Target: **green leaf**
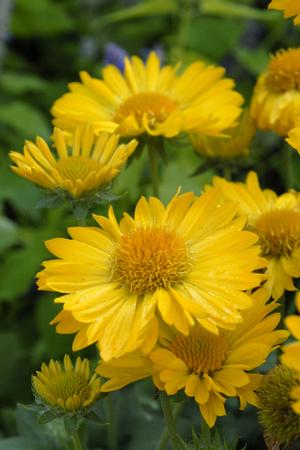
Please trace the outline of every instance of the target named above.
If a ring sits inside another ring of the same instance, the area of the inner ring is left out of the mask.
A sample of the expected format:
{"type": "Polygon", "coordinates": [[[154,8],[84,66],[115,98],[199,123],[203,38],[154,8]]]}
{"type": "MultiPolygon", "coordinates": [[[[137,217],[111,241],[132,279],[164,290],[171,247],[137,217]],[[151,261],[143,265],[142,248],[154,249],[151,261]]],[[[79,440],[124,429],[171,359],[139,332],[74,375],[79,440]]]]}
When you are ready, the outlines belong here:
{"type": "Polygon", "coordinates": [[[47,88],[47,83],[39,77],[33,74],[19,73],[6,70],[5,72],[1,74],[0,81],[0,85],[3,90],[15,95],[20,95],[24,94],[28,92],[41,92],[47,88]]]}
{"type": "Polygon", "coordinates": [[[226,16],[238,18],[251,19],[257,20],[270,21],[277,20],[279,17],[277,13],[273,11],[262,10],[245,5],[242,5],[230,0],[201,0],[201,7],[202,13],[207,14],[213,14],[218,15],[224,18],[226,16]]]}
{"type": "Polygon", "coordinates": [[[244,26],[242,22],[229,18],[225,18],[221,20],[219,18],[205,17],[199,17],[193,21],[189,28],[187,43],[188,48],[197,51],[213,60],[218,60],[223,57],[228,53],[230,53],[239,40],[241,35],[244,30],[244,26]],[[207,36],[214,36],[214,39],[207,39],[207,36]]]}
{"type": "Polygon", "coordinates": [[[14,438],[2,439],[0,441],[0,450],[33,450],[33,447],[34,443],[27,440],[27,439],[19,437],[12,437],[14,438]]]}
{"type": "Polygon", "coordinates": [[[5,238],[0,240],[0,252],[2,252],[18,241],[18,228],[16,224],[12,221],[4,216],[0,216],[0,235],[4,237],[5,238]]]}
{"type": "Polygon", "coordinates": [[[37,420],[39,424],[45,424],[52,421],[57,418],[57,414],[55,414],[51,411],[46,411],[39,415],[38,420],[37,420]]]}
{"type": "Polygon", "coordinates": [[[23,37],[42,36],[56,35],[57,34],[68,31],[72,28],[72,19],[65,13],[66,8],[58,2],[51,0],[40,0],[36,1],[20,0],[16,0],[15,9],[12,18],[12,26],[13,34],[23,37]]]}
{"type": "Polygon", "coordinates": [[[25,138],[33,139],[38,135],[44,137],[48,136],[50,132],[50,128],[44,116],[38,110],[31,106],[27,103],[19,101],[13,101],[15,102],[7,103],[4,107],[0,108],[0,123],[12,128],[14,130],[19,134],[25,138]]]}

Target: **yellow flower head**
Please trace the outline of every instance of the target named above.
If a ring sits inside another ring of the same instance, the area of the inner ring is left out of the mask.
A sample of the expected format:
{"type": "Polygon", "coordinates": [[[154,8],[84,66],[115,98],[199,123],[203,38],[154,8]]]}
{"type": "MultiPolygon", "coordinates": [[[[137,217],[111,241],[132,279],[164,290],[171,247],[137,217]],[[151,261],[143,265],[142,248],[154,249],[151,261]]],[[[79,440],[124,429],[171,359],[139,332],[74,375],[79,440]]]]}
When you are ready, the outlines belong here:
{"type": "Polygon", "coordinates": [[[218,137],[210,137],[199,134],[191,134],[190,137],[192,143],[196,151],[207,158],[222,159],[230,159],[248,155],[249,151],[249,147],[255,132],[255,128],[249,116],[248,110],[245,111],[238,126],[227,131],[225,130],[226,136],[218,137]]]}
{"type": "Polygon", "coordinates": [[[100,393],[100,379],[96,374],[90,375],[89,361],[86,359],[77,358],[74,367],[69,356],[65,354],[63,365],[58,361],[51,360],[48,366],[43,362],[40,371],[36,371],[36,375],[32,376],[32,383],[34,392],[38,399],[47,405],[64,412],[83,410],[92,405],[97,399],[100,393]]]}
{"type": "Polygon", "coordinates": [[[116,357],[140,347],[148,353],[158,339],[158,317],[187,336],[191,326],[198,322],[218,334],[218,327],[232,328],[243,319],[239,311],[250,307],[252,303],[250,296],[244,291],[260,285],[262,274],[252,272],[265,266],[265,261],[259,257],[260,248],[254,245],[258,237],[249,231],[243,231],[244,219],[234,219],[237,209],[232,205],[219,206],[219,192],[213,191],[196,198],[193,193],[177,194],[166,207],[156,198],[152,197],[148,201],[143,197],[138,201],[133,218],[126,213],[118,225],[111,206],[108,217],[94,216],[101,228],[78,227],[69,229],[71,239],[52,239],[46,243],[48,249],[60,259],[45,262],[43,271],[38,274],[39,289],[55,291],[65,294],[56,300],[65,306],[54,322],[59,324],[57,331],[65,333],[78,332],[72,348],[78,349],[99,341],[102,357],[106,360],[116,357]]]}
{"type": "Polygon", "coordinates": [[[293,409],[292,405],[291,394],[297,387],[299,383],[293,371],[284,365],[277,365],[265,376],[257,392],[258,397],[259,419],[264,430],[265,436],[278,444],[288,444],[300,437],[300,418],[293,409]]]}
{"type": "Polygon", "coordinates": [[[37,137],[36,142],[26,141],[23,154],[14,151],[10,152],[10,157],[16,165],[11,167],[14,172],[44,188],[52,190],[66,190],[75,198],[79,197],[84,193],[103,187],[114,179],[128,158],[137,146],[137,141],[133,140],[126,144],[118,145],[118,135],[101,134],[98,138],[94,135],[92,127],[88,125],[76,127],[71,149],[68,144],[69,138],[58,128],[54,128],[54,145],[56,149],[57,157],[54,157],[47,144],[42,138],[37,137]]]}
{"type": "Polygon", "coordinates": [[[296,0],[272,0],[268,7],[271,9],[279,10],[280,11],[284,11],[284,18],[288,18],[296,16],[294,19],[294,24],[299,26],[300,22],[300,5],[298,1],[296,0]]]}
{"type": "MultiPolygon", "coordinates": [[[[295,338],[297,342],[290,344],[283,347],[283,353],[281,357],[282,363],[293,370],[297,372],[300,380],[300,315],[290,315],[285,318],[285,323],[287,327],[295,338]]],[[[296,296],[296,306],[299,314],[300,312],[300,293],[298,292],[296,296]]],[[[300,415],[300,394],[299,396],[298,412],[300,415]]]]}
{"type": "Polygon", "coordinates": [[[94,130],[97,134],[101,131],[112,132],[117,131],[120,135],[135,136],[144,133],[154,136],[162,135],[169,138],[175,136],[184,131],[197,131],[205,135],[218,135],[225,129],[233,125],[240,112],[242,97],[232,89],[235,83],[230,79],[223,78],[224,69],[220,67],[207,66],[202,62],[195,62],[186,69],[182,75],[177,75],[177,67],[166,66],[160,69],[160,62],[156,54],[152,51],[145,64],[139,57],[126,58],[124,76],[114,65],[109,65],[103,69],[103,80],[93,78],[86,72],[80,72],[81,83],[77,82],[69,85],[70,91],[55,102],[52,111],[55,118],[54,124],[68,131],[73,131],[76,125],[88,121],[93,123],[94,130]]]}
{"type": "Polygon", "coordinates": [[[250,172],[247,177],[245,184],[229,182],[221,178],[214,178],[214,186],[222,190],[222,197],[224,202],[236,202],[239,215],[247,217],[247,227],[252,231],[258,235],[262,255],[267,261],[267,268],[266,273],[268,277],[265,287],[272,296],[277,299],[283,294],[284,290],[295,290],[292,278],[300,276],[300,201],[299,194],[295,192],[291,192],[278,196],[271,190],[262,190],[259,184],[258,178],[256,173],[250,172]]]}
{"type": "Polygon", "coordinates": [[[300,48],[291,48],[286,50],[279,50],[276,54],[272,56],[267,69],[258,79],[254,92],[251,104],[250,113],[258,128],[262,130],[270,130],[282,136],[286,136],[289,130],[294,126],[295,120],[300,114],[300,48]]]}
{"type": "Polygon", "coordinates": [[[239,397],[242,409],[249,403],[257,405],[257,398],[254,391],[261,381],[262,375],[249,372],[262,364],[274,347],[286,339],[288,332],[281,330],[274,331],[280,319],[280,313],[270,313],[278,306],[275,302],[267,304],[268,295],[262,288],[253,294],[253,306],[249,309],[242,312],[243,321],[233,330],[220,330],[219,336],[214,334],[197,324],[193,327],[188,335],[184,335],[170,327],[163,327],[159,341],[155,349],[146,356],[137,352],[106,362],[102,360],[96,370],[100,375],[110,379],[101,386],[103,392],[119,389],[127,384],[152,375],[154,382],[158,388],[172,395],[183,389],[186,395],[194,398],[199,405],[201,414],[209,426],[213,426],[218,416],[226,415],[224,405],[226,397],[239,397]]]}

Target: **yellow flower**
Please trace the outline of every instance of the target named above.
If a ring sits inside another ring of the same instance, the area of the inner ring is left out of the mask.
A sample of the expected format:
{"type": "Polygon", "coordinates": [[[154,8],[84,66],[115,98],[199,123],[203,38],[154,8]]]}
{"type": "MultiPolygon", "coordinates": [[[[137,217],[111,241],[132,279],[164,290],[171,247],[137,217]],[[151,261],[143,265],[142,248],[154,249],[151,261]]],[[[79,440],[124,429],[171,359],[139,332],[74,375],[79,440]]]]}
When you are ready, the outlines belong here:
{"type": "Polygon", "coordinates": [[[267,268],[266,273],[268,277],[265,287],[272,296],[277,299],[283,294],[284,290],[295,290],[292,278],[300,276],[300,207],[299,194],[295,192],[291,192],[278,196],[272,191],[268,189],[262,190],[259,184],[257,173],[251,172],[247,175],[246,184],[229,182],[224,179],[218,178],[214,178],[214,187],[221,188],[223,201],[228,202],[237,202],[239,215],[247,217],[247,227],[258,235],[261,248],[262,255],[267,261],[267,268]]]}
{"type": "Polygon", "coordinates": [[[47,144],[42,138],[37,137],[36,142],[26,141],[23,154],[14,151],[10,152],[10,157],[16,165],[12,166],[12,170],[19,175],[46,189],[67,191],[75,198],[79,197],[84,193],[103,187],[114,179],[130,155],[137,146],[137,141],[133,140],[126,144],[118,145],[118,135],[101,134],[99,137],[95,137],[91,126],[78,126],[76,130],[71,148],[68,148],[68,137],[58,128],[54,128],[54,144],[58,157],[54,157],[47,144]]]}
{"type": "Polygon", "coordinates": [[[197,152],[208,158],[223,159],[229,159],[249,155],[249,147],[255,132],[255,128],[249,116],[248,110],[245,111],[238,126],[227,131],[225,131],[226,135],[225,137],[209,137],[198,134],[191,134],[190,137],[192,144],[197,152]]]}
{"type": "Polygon", "coordinates": [[[264,435],[278,444],[289,444],[300,437],[300,418],[293,409],[291,394],[295,388],[299,390],[297,386],[299,383],[293,371],[284,365],[278,365],[265,375],[261,384],[257,392],[258,397],[259,419],[264,430],[264,435]]]}
{"type": "MultiPolygon", "coordinates": [[[[285,318],[285,323],[287,327],[290,331],[292,335],[296,338],[296,342],[290,344],[283,347],[283,355],[281,356],[281,360],[283,364],[297,372],[300,378],[300,315],[290,315],[285,318]]],[[[299,291],[296,295],[296,306],[299,314],[300,312],[300,295],[299,291]]],[[[299,399],[298,412],[300,415],[300,394],[299,399]]]]}
{"type": "Polygon", "coordinates": [[[299,25],[300,23],[300,5],[298,1],[294,0],[272,0],[268,7],[271,9],[279,10],[280,11],[284,10],[284,16],[285,18],[289,18],[295,16],[296,16],[294,20],[295,25],[299,25]]]}
{"type": "Polygon", "coordinates": [[[280,320],[280,313],[269,314],[278,306],[275,302],[267,304],[268,294],[261,288],[253,294],[253,306],[249,309],[242,312],[243,321],[233,330],[220,330],[219,335],[212,334],[204,328],[197,324],[190,330],[190,334],[184,335],[170,327],[163,327],[158,345],[147,357],[137,352],[106,362],[102,360],[96,370],[100,375],[110,379],[101,386],[103,392],[119,389],[127,384],[152,375],[154,382],[159,389],[166,391],[168,395],[172,395],[183,389],[186,395],[194,398],[199,405],[201,414],[209,426],[213,426],[218,416],[226,415],[224,405],[226,397],[239,397],[242,410],[248,403],[257,405],[257,398],[254,391],[261,381],[262,375],[249,372],[262,364],[274,347],[286,339],[288,332],[281,330],[274,331],[280,320]]]}
{"type": "Polygon", "coordinates": [[[300,120],[296,120],[295,124],[295,128],[293,128],[289,131],[288,136],[289,137],[285,140],[294,148],[294,150],[295,148],[300,155],[300,120]]]}
{"type": "Polygon", "coordinates": [[[100,379],[96,374],[90,375],[90,370],[89,361],[86,359],[77,358],[74,367],[69,356],[65,354],[63,365],[58,361],[51,360],[48,366],[43,362],[40,370],[32,378],[32,383],[34,392],[38,399],[47,405],[65,412],[85,409],[92,405],[97,399],[100,393],[100,379]]]}
{"type": "Polygon", "coordinates": [[[59,325],[58,332],[79,332],[73,346],[74,350],[99,341],[102,357],[106,360],[116,357],[140,347],[147,353],[157,341],[158,329],[158,315],[164,321],[186,335],[196,321],[216,333],[219,327],[233,327],[242,320],[239,310],[249,308],[253,302],[245,291],[260,285],[262,274],[252,272],[265,266],[265,262],[259,255],[260,248],[254,244],[258,237],[249,231],[243,231],[244,219],[234,219],[236,208],[232,205],[218,206],[220,193],[213,191],[196,198],[193,193],[177,194],[166,207],[156,198],[152,197],[148,201],[142,196],[135,209],[134,219],[126,213],[118,225],[111,206],[108,217],[94,216],[101,228],[78,227],[68,229],[72,239],[53,239],[46,242],[47,248],[60,259],[44,262],[45,269],[38,274],[39,289],[57,291],[64,294],[55,301],[64,304],[63,310],[55,320],[59,325]]]}
{"type": "Polygon", "coordinates": [[[291,48],[286,50],[279,50],[276,54],[272,56],[267,69],[258,79],[254,92],[251,104],[250,113],[258,128],[262,130],[270,130],[282,136],[286,136],[289,130],[294,127],[295,120],[300,114],[300,48],[291,48]]]}
{"type": "Polygon", "coordinates": [[[55,102],[52,111],[55,118],[53,123],[67,131],[73,131],[76,125],[88,121],[93,123],[95,133],[102,131],[111,132],[117,131],[121,135],[131,136],[146,133],[153,136],[161,135],[170,138],[184,131],[197,131],[205,135],[218,135],[225,129],[233,125],[240,113],[242,98],[238,93],[232,90],[234,83],[231,79],[223,78],[224,69],[220,67],[207,66],[202,62],[195,62],[186,69],[182,75],[176,75],[177,67],[166,66],[160,69],[160,62],[156,54],[152,52],[145,63],[137,57],[126,58],[124,76],[113,64],[103,68],[103,80],[93,78],[86,72],[80,72],[81,83],[77,82],[69,85],[70,91],[55,102]]]}

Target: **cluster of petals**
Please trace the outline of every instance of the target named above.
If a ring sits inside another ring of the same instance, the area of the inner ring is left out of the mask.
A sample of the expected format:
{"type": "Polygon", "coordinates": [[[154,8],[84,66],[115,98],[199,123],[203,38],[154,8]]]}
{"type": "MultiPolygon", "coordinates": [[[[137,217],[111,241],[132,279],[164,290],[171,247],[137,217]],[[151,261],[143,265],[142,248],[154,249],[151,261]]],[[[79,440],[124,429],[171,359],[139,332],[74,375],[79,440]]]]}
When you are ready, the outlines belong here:
{"type": "Polygon", "coordinates": [[[281,11],[284,11],[284,17],[288,18],[296,16],[294,19],[295,26],[300,24],[300,3],[295,0],[272,0],[269,5],[269,8],[281,11]]]}
{"type": "Polygon", "coordinates": [[[261,189],[256,172],[250,172],[247,177],[245,183],[230,182],[222,178],[215,177],[213,183],[214,188],[221,189],[221,197],[223,202],[228,203],[235,202],[238,208],[238,214],[243,217],[246,217],[248,229],[257,234],[263,257],[267,260],[267,266],[266,273],[267,279],[264,285],[268,292],[273,298],[277,299],[283,294],[285,290],[296,290],[293,281],[293,277],[300,278],[300,202],[299,193],[292,191],[279,196],[273,191],[269,189],[261,189]]]}
{"type": "Polygon", "coordinates": [[[59,292],[63,295],[54,300],[64,306],[54,321],[59,333],[77,333],[72,348],[76,350],[99,342],[102,358],[107,360],[141,348],[146,354],[154,347],[158,338],[160,321],[172,326],[184,335],[188,334],[191,327],[198,323],[214,334],[218,334],[220,328],[232,329],[243,320],[241,311],[252,306],[252,298],[246,291],[259,286],[263,278],[261,271],[265,266],[265,260],[259,256],[260,249],[256,242],[258,238],[253,232],[244,230],[245,220],[237,217],[237,207],[233,204],[219,205],[220,194],[216,189],[197,197],[193,193],[177,194],[166,207],[154,196],[147,201],[143,196],[137,203],[133,218],[126,213],[118,224],[111,206],[107,217],[93,216],[100,227],[80,227],[68,228],[71,239],[57,238],[47,241],[46,246],[58,259],[43,262],[45,267],[38,275],[39,289],[59,292]]]}
{"type": "Polygon", "coordinates": [[[110,361],[101,361],[96,371],[102,376],[108,379],[102,386],[103,393],[119,389],[128,384],[152,376],[154,383],[158,389],[166,391],[168,395],[172,395],[183,389],[186,395],[195,399],[199,406],[201,414],[209,426],[213,426],[217,417],[225,415],[225,409],[224,404],[227,397],[239,397],[241,410],[249,403],[257,406],[257,397],[255,392],[262,379],[262,374],[249,372],[260,366],[275,347],[286,339],[288,332],[283,330],[275,330],[280,320],[280,314],[272,312],[279,305],[274,302],[267,303],[269,297],[265,289],[259,289],[253,295],[253,306],[247,310],[242,312],[243,321],[233,330],[221,330],[219,336],[213,335],[198,325],[193,328],[190,336],[199,335],[199,340],[184,336],[173,328],[166,326],[161,328],[160,338],[156,346],[149,354],[144,356],[139,350],[110,361]]]}
{"type": "Polygon", "coordinates": [[[167,66],[161,68],[158,56],[153,51],[145,63],[139,57],[126,58],[124,74],[114,65],[108,65],[102,70],[103,79],[92,78],[87,72],[80,72],[81,82],[74,82],[69,85],[70,92],[65,94],[54,103],[52,110],[55,125],[65,130],[73,132],[77,124],[88,121],[92,124],[96,134],[102,131],[107,132],[115,132],[124,136],[136,136],[144,133],[154,136],[162,135],[168,138],[173,137],[182,132],[190,132],[194,131],[207,135],[218,135],[228,127],[233,126],[241,111],[240,106],[243,100],[239,94],[233,90],[234,84],[233,80],[224,78],[224,69],[220,67],[208,66],[200,61],[194,63],[187,67],[181,75],[177,75],[178,67],[167,66]]]}
{"type": "Polygon", "coordinates": [[[92,127],[88,124],[77,126],[73,137],[56,128],[54,130],[54,146],[58,157],[53,154],[48,145],[41,137],[37,137],[36,142],[26,141],[23,154],[15,151],[10,152],[10,156],[15,165],[11,168],[17,174],[48,190],[61,190],[69,192],[73,198],[80,197],[83,193],[104,187],[114,179],[137,146],[137,141],[133,139],[127,144],[118,145],[119,137],[115,134],[110,135],[103,133],[96,137],[92,127]]]}

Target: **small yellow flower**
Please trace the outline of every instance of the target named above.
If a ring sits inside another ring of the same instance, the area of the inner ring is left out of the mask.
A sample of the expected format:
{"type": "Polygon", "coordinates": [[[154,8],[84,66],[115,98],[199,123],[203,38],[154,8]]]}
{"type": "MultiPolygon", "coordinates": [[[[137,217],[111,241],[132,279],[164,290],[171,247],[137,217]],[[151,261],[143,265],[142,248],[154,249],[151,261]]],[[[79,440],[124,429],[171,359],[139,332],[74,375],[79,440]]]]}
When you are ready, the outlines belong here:
{"type": "Polygon", "coordinates": [[[289,130],[294,127],[295,121],[300,114],[300,48],[288,48],[290,49],[277,51],[275,55],[272,55],[267,70],[259,78],[256,85],[251,103],[250,114],[259,129],[264,130],[270,130],[282,136],[286,136],[289,130]]]}
{"type": "Polygon", "coordinates": [[[118,145],[118,135],[101,134],[99,137],[95,137],[91,126],[80,126],[76,129],[71,148],[69,148],[68,142],[69,138],[58,128],[54,128],[54,145],[56,149],[57,157],[54,157],[47,144],[42,138],[37,137],[36,142],[26,141],[23,154],[14,151],[10,152],[10,157],[16,165],[12,166],[12,170],[19,175],[46,189],[67,191],[75,198],[80,197],[83,193],[104,187],[115,178],[128,158],[137,146],[137,141],[133,140],[126,144],[118,145]]]}
{"type": "Polygon", "coordinates": [[[52,111],[55,125],[72,132],[78,124],[88,121],[93,124],[94,130],[97,134],[101,131],[110,132],[117,132],[121,135],[134,136],[145,133],[155,137],[161,135],[168,138],[176,136],[181,132],[196,131],[205,135],[219,135],[223,130],[232,126],[239,115],[242,98],[237,92],[233,91],[234,82],[230,79],[223,78],[224,69],[220,67],[207,66],[202,62],[196,62],[192,64],[180,75],[176,74],[178,67],[166,66],[160,69],[160,61],[156,54],[152,51],[145,64],[139,57],[126,58],[124,75],[112,64],[103,69],[103,80],[93,78],[86,72],[80,72],[81,81],[69,85],[70,91],[55,102],[52,111]]]}
{"type": "Polygon", "coordinates": [[[81,360],[78,356],[74,367],[69,356],[65,354],[63,365],[58,361],[51,360],[48,366],[43,362],[40,370],[32,378],[32,383],[34,392],[38,399],[49,406],[66,412],[70,411],[74,412],[80,410],[85,409],[92,405],[97,399],[100,393],[100,380],[96,374],[90,375],[90,368],[88,359],[81,360]]]}
{"type": "Polygon", "coordinates": [[[68,228],[72,239],[52,239],[46,243],[48,249],[60,259],[45,262],[43,271],[38,274],[38,285],[40,289],[64,293],[55,301],[63,304],[63,309],[53,322],[59,324],[57,330],[66,333],[78,333],[73,344],[73,349],[78,349],[99,341],[102,358],[107,360],[141,347],[148,353],[158,339],[158,318],[187,335],[195,321],[218,334],[218,327],[231,328],[242,320],[240,311],[251,306],[251,298],[245,291],[260,285],[263,275],[253,272],[265,266],[265,260],[259,257],[260,248],[255,245],[258,236],[243,230],[244,220],[233,220],[237,209],[232,205],[218,206],[220,193],[213,191],[196,198],[193,193],[177,194],[166,207],[156,198],[152,197],[148,201],[143,197],[138,201],[133,218],[125,213],[119,225],[111,207],[108,217],[94,216],[101,228],[87,227],[68,228]]]}
{"type": "Polygon", "coordinates": [[[207,158],[226,160],[238,157],[249,155],[249,147],[255,132],[255,128],[247,110],[246,109],[241,119],[239,125],[229,130],[225,130],[226,136],[218,137],[209,137],[198,134],[191,134],[190,137],[192,143],[196,151],[207,158]]]}
{"type": "Polygon", "coordinates": [[[115,390],[140,379],[153,376],[153,380],[158,389],[165,390],[167,394],[172,395],[183,389],[186,395],[195,399],[199,406],[201,414],[209,426],[213,426],[217,417],[226,414],[224,406],[226,397],[239,397],[242,410],[248,403],[257,405],[257,398],[255,392],[263,376],[258,373],[248,373],[263,363],[273,348],[286,339],[288,333],[283,330],[274,330],[280,320],[280,314],[271,312],[278,306],[275,302],[267,304],[268,296],[264,289],[260,289],[253,294],[253,306],[249,309],[242,312],[243,321],[233,330],[220,330],[219,336],[211,333],[199,325],[192,327],[188,335],[184,335],[173,328],[166,326],[162,327],[159,341],[155,349],[146,356],[140,352],[135,352],[107,362],[101,361],[96,371],[109,380],[103,384],[102,391],[107,392],[115,390]]]}
{"type": "Polygon", "coordinates": [[[258,178],[256,173],[250,172],[247,177],[245,184],[229,182],[224,179],[215,177],[214,182],[214,186],[222,190],[222,198],[224,202],[237,202],[239,215],[247,217],[247,228],[258,235],[261,248],[262,255],[267,261],[267,268],[266,273],[268,278],[264,286],[273,297],[277,299],[283,294],[284,290],[296,290],[293,281],[293,277],[300,277],[300,201],[299,194],[295,192],[291,192],[278,196],[272,191],[268,189],[262,190],[259,184],[258,178]]]}
{"type": "Polygon", "coordinates": [[[271,9],[279,10],[280,11],[284,11],[284,16],[285,18],[289,18],[295,16],[294,20],[294,24],[299,26],[300,22],[300,3],[296,0],[272,0],[268,7],[271,9]]]}
{"type": "Polygon", "coordinates": [[[261,384],[257,392],[258,398],[259,420],[264,430],[265,435],[267,439],[271,439],[278,444],[288,444],[300,437],[300,418],[295,412],[293,408],[291,396],[295,389],[299,390],[299,383],[293,371],[284,365],[276,365],[269,373],[265,375],[261,384]]]}

